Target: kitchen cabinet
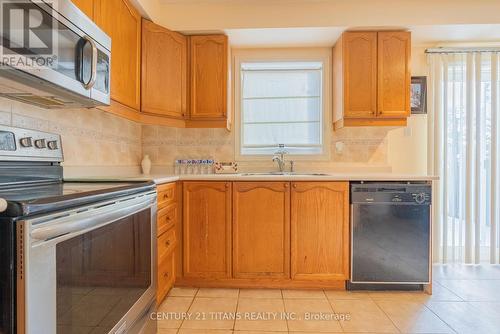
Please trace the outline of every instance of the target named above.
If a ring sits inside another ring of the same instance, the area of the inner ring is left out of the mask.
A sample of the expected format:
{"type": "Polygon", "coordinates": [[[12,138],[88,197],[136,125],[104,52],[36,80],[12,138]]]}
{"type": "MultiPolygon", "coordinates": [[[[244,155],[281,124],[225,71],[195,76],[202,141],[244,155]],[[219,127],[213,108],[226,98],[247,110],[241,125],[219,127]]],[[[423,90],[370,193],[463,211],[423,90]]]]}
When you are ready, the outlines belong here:
{"type": "Polygon", "coordinates": [[[94,0],[71,0],[80,10],[90,18],[92,19],[93,18],[93,14],[94,0]]]}
{"type": "Polygon", "coordinates": [[[343,33],[333,49],[334,95],[334,124],[336,129],[346,126],[405,126],[410,112],[410,65],[411,33],[404,31],[386,31],[382,32],[370,31],[352,31],[343,33]]]}
{"type": "Polygon", "coordinates": [[[231,182],[199,182],[184,182],[183,187],[183,278],[205,278],[209,279],[226,278],[231,277],[231,182]]]}
{"type": "Polygon", "coordinates": [[[291,278],[297,280],[349,280],[349,182],[292,182],[291,199],[291,278]]]}
{"type": "Polygon", "coordinates": [[[279,278],[284,279],[289,278],[290,272],[290,186],[289,182],[233,182],[233,278],[279,278]]]}
{"type": "MultiPolygon", "coordinates": [[[[191,121],[226,121],[227,117],[227,107],[228,103],[227,98],[228,64],[228,40],[226,35],[199,35],[189,37],[190,73],[190,108],[189,117],[191,121]]],[[[197,126],[195,122],[193,126],[197,126]]]]}
{"type": "Polygon", "coordinates": [[[143,20],[142,27],[142,85],[141,112],[179,119],[184,119],[187,111],[187,37],[181,34],[169,30],[147,20],[143,20]]]}
{"type": "Polygon", "coordinates": [[[102,29],[111,37],[112,41],[111,80],[111,107],[104,107],[101,109],[131,118],[140,111],[141,67],[141,15],[128,0],[94,0],[94,7],[93,18],[96,24],[102,29]]]}
{"type": "Polygon", "coordinates": [[[377,98],[378,110],[378,116],[384,118],[407,118],[410,114],[410,88],[411,82],[410,65],[411,41],[409,32],[396,31],[378,32],[378,94],[377,98]]]}
{"type": "Polygon", "coordinates": [[[157,304],[159,305],[164,299],[175,282],[176,278],[176,263],[178,254],[177,250],[177,228],[178,224],[177,217],[178,204],[177,183],[168,183],[157,186],[157,263],[158,267],[157,274],[157,304]]]}

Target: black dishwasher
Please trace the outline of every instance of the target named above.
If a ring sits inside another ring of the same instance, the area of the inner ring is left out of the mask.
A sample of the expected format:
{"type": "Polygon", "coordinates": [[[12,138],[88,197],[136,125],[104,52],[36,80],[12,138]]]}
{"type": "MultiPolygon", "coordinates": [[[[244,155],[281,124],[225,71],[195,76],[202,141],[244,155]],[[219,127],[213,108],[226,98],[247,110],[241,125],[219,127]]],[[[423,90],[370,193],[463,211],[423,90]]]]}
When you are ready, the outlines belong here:
{"type": "Polygon", "coordinates": [[[430,275],[430,245],[431,223],[431,185],[426,182],[360,182],[351,184],[351,281],[348,285],[350,289],[378,287],[387,289],[391,285],[397,288],[413,287],[429,283],[430,275]]]}

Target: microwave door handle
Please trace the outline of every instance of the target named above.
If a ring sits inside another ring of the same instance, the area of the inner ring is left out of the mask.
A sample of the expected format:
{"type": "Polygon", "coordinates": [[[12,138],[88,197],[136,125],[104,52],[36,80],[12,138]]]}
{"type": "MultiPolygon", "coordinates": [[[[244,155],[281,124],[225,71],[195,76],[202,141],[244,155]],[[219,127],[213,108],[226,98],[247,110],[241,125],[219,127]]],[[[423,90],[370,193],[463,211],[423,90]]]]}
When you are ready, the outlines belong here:
{"type": "Polygon", "coordinates": [[[91,71],[91,76],[90,80],[86,83],[83,83],[85,89],[89,90],[90,89],[94,86],[97,78],[97,70],[98,56],[98,52],[97,47],[93,39],[87,36],[83,36],[83,39],[86,41],[91,45],[92,49],[91,71]]]}

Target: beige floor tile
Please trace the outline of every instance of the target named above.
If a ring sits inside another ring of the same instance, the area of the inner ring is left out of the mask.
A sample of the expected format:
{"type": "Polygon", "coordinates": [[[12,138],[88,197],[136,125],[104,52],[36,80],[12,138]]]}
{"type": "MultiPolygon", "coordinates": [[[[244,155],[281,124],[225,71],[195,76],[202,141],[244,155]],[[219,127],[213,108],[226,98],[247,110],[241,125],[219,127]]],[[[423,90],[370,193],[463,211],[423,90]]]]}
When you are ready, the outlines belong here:
{"type": "Polygon", "coordinates": [[[236,320],[234,329],[237,330],[269,331],[282,332],[287,332],[288,330],[286,321],[284,318],[284,313],[285,311],[283,301],[282,299],[243,298],[239,298],[237,311],[241,318],[236,320]]]}
{"type": "Polygon", "coordinates": [[[453,329],[460,334],[475,334],[479,333],[484,334],[490,334],[499,333],[500,323],[500,303],[483,303],[455,302],[431,302],[426,305],[430,309],[453,329]]]}
{"type": "Polygon", "coordinates": [[[178,334],[231,334],[234,332],[231,330],[220,330],[200,329],[180,329],[178,332],[178,334]]]}
{"type": "Polygon", "coordinates": [[[158,328],[157,334],[177,334],[178,332],[178,330],[176,329],[166,329],[158,328]]]}
{"type": "Polygon", "coordinates": [[[370,300],[371,298],[369,294],[369,293],[362,291],[347,291],[329,290],[325,290],[324,292],[326,296],[329,300],[363,300],[367,299],[370,300]]]}
{"type": "Polygon", "coordinates": [[[189,309],[193,301],[193,297],[167,297],[163,303],[158,307],[158,310],[160,318],[157,322],[158,324],[158,328],[165,328],[176,329],[180,327],[183,321],[186,317],[189,309]]]}
{"type": "Polygon", "coordinates": [[[399,330],[405,333],[453,333],[453,330],[449,327],[437,316],[422,303],[407,301],[383,300],[379,300],[375,302],[389,317],[399,330]]]}
{"type": "Polygon", "coordinates": [[[348,320],[339,322],[345,332],[365,332],[388,333],[398,333],[399,331],[388,317],[378,306],[373,300],[336,300],[331,303],[333,308],[336,313],[350,317],[348,320]]]}
{"type": "Polygon", "coordinates": [[[370,297],[374,300],[391,300],[404,301],[419,302],[423,303],[435,301],[462,301],[464,300],[448,289],[439,284],[433,284],[433,291],[432,295],[419,291],[374,291],[368,293],[370,297]]]}
{"type": "Polygon", "coordinates": [[[200,288],[196,296],[199,297],[221,298],[238,298],[239,293],[239,289],[230,289],[210,288],[200,288]]]}
{"type": "Polygon", "coordinates": [[[242,298],[257,298],[276,299],[282,299],[282,295],[281,290],[277,289],[240,289],[239,297],[242,298]]]}
{"type": "Polygon", "coordinates": [[[340,322],[335,319],[333,310],[327,299],[306,299],[303,298],[299,299],[284,299],[286,314],[293,314],[296,318],[292,320],[287,320],[289,331],[294,332],[301,331],[317,333],[328,332],[342,332],[340,322]],[[321,320],[321,316],[325,316],[325,320],[321,320]]]}
{"type": "Polygon", "coordinates": [[[296,299],[296,298],[317,299],[324,299],[326,298],[325,293],[321,290],[282,290],[283,298],[288,299],[292,298],[296,299]]]}
{"type": "Polygon", "coordinates": [[[194,329],[233,329],[238,298],[210,298],[196,297],[193,302],[189,310],[189,312],[192,318],[185,320],[182,324],[181,328],[194,329]]]}
{"type": "Polygon", "coordinates": [[[476,280],[468,279],[466,280],[446,280],[440,281],[440,284],[453,293],[457,295],[461,298],[466,301],[500,301],[500,280],[476,280]]]}
{"type": "Polygon", "coordinates": [[[173,287],[170,291],[168,295],[174,297],[193,297],[198,293],[198,288],[177,287],[173,287]]]}

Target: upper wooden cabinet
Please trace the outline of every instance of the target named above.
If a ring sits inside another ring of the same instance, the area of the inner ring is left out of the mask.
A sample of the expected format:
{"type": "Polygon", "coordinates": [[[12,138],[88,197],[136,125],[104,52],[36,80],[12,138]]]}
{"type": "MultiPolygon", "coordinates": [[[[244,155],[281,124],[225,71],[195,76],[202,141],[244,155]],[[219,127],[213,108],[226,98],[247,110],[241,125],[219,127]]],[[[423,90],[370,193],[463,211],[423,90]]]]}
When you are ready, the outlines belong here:
{"type": "Polygon", "coordinates": [[[181,119],[185,117],[187,110],[187,37],[183,35],[169,30],[147,20],[143,20],[142,29],[142,104],[141,111],[147,113],[181,119]]]}
{"type": "Polygon", "coordinates": [[[228,54],[228,43],[227,36],[223,35],[201,35],[201,36],[189,36],[190,62],[190,120],[226,120],[227,114],[227,104],[228,54]]]}
{"type": "Polygon", "coordinates": [[[410,32],[397,31],[377,32],[362,32],[354,31],[344,33],[336,44],[333,51],[334,75],[334,120],[335,128],[346,126],[391,125],[406,125],[406,119],[410,114],[410,62],[411,36],[410,32]]]}
{"type": "Polygon", "coordinates": [[[289,232],[290,218],[290,191],[288,182],[233,182],[233,278],[279,278],[284,279],[289,278],[290,268],[290,236],[289,232]]]}
{"type": "Polygon", "coordinates": [[[291,196],[291,278],[297,280],[349,280],[349,182],[293,182],[291,196]]]}
{"type": "Polygon", "coordinates": [[[183,189],[183,274],[184,278],[227,278],[231,276],[231,182],[184,182],[183,189]]]}
{"type": "Polygon", "coordinates": [[[96,24],[110,36],[112,41],[111,78],[111,99],[127,108],[137,111],[140,111],[140,101],[141,77],[140,73],[141,67],[141,15],[132,5],[128,0],[94,0],[94,9],[93,18],[96,24]]]}
{"type": "Polygon", "coordinates": [[[92,19],[93,18],[93,14],[94,0],[72,0],[73,3],[83,12],[90,18],[92,19]]]}
{"type": "Polygon", "coordinates": [[[409,32],[378,32],[378,39],[378,116],[385,118],[407,118],[410,114],[410,88],[411,82],[410,65],[411,43],[411,37],[409,32]]]}

